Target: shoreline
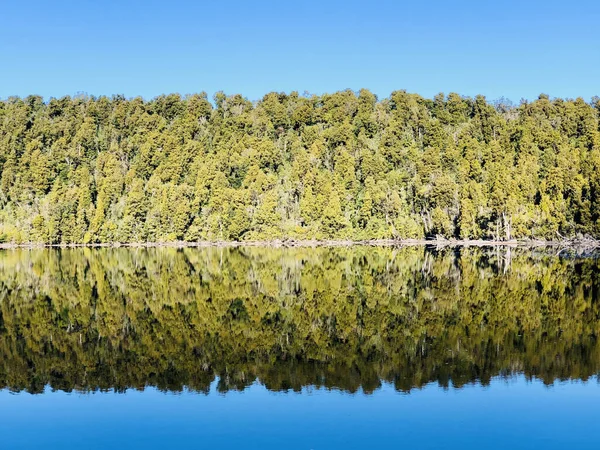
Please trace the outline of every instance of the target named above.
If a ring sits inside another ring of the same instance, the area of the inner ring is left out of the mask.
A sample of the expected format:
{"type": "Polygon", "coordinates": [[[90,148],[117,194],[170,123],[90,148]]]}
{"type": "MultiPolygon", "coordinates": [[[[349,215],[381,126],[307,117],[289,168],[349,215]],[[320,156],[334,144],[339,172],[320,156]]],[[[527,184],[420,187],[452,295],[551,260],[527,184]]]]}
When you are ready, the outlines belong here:
{"type": "Polygon", "coordinates": [[[547,247],[565,249],[571,248],[576,249],[600,249],[600,240],[590,239],[579,239],[554,241],[536,240],[519,240],[501,241],[489,240],[403,239],[349,240],[299,240],[290,239],[286,240],[236,241],[203,241],[195,242],[177,241],[173,242],[113,243],[78,244],[8,243],[0,243],[0,250],[15,249],[70,248],[157,248],[163,247],[172,248],[225,248],[248,247],[283,248],[350,247],[355,246],[405,247],[412,246],[459,247],[499,247],[532,248],[547,247]]]}

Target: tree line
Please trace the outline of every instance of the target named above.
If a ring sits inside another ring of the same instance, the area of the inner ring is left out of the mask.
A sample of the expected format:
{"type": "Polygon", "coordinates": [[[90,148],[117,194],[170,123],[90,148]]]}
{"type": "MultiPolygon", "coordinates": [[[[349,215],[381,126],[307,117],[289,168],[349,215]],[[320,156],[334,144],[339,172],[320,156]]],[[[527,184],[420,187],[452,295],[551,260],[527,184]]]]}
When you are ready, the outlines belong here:
{"type": "Polygon", "coordinates": [[[254,103],[239,95],[216,94],[211,102],[205,93],[185,96],[175,94],[160,96],[148,101],[141,98],[74,96],[45,100],[38,96],[0,100],[0,241],[14,243],[81,243],[301,239],[459,238],[464,239],[552,239],[581,236],[600,237],[600,99],[551,99],[546,95],[516,106],[507,101],[488,102],[483,96],[471,98],[452,93],[429,99],[400,90],[381,100],[365,89],[321,95],[270,93],[254,103]]]}
{"type": "Polygon", "coordinates": [[[0,387],[39,393],[47,386],[68,391],[123,390],[155,386],[164,390],[192,389],[205,393],[218,378],[218,391],[240,390],[258,381],[271,390],[299,390],[309,385],[370,393],[387,381],[403,392],[435,381],[445,387],[488,382],[493,378],[521,374],[551,383],[558,379],[586,380],[600,373],[600,258],[560,258],[551,254],[526,251],[452,249],[351,247],[305,249],[225,248],[106,249],[14,250],[0,252],[0,387]]]}

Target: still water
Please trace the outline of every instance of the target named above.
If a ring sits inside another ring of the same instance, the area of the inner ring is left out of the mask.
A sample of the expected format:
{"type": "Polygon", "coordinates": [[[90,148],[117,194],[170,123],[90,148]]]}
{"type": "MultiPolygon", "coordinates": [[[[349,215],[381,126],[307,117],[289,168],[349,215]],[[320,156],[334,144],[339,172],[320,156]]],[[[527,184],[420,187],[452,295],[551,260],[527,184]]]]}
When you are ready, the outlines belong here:
{"type": "Polygon", "coordinates": [[[277,249],[249,248],[1,250],[0,255],[0,448],[287,448],[310,449],[345,448],[600,448],[597,414],[600,410],[600,344],[600,260],[597,256],[542,250],[354,247],[277,249]]]}

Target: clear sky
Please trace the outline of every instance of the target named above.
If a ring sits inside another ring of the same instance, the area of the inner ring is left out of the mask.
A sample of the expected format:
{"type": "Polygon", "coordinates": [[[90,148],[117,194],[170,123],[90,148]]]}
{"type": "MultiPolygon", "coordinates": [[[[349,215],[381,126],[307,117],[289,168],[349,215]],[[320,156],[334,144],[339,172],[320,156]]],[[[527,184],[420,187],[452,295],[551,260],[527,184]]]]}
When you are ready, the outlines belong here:
{"type": "Polygon", "coordinates": [[[600,2],[584,0],[428,1],[363,1],[295,0],[261,1],[123,0],[85,1],[1,0],[0,5],[0,96],[39,94],[47,98],[84,92],[94,95],[120,94],[150,98],[163,93],[217,92],[240,93],[253,101],[272,91],[323,93],[349,88],[355,90],[365,87],[384,98],[393,90],[404,89],[429,97],[439,92],[457,92],[464,95],[484,94],[491,100],[504,96],[516,102],[521,98],[534,98],[543,91],[553,97],[582,97],[587,100],[600,93],[600,2]]]}

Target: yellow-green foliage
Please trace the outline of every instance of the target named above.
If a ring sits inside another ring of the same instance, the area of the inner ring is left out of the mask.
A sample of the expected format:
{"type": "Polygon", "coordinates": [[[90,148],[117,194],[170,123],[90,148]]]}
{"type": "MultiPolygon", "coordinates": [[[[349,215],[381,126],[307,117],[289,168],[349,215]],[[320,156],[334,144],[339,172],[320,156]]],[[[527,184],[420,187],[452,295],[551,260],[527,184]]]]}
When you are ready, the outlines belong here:
{"type": "Polygon", "coordinates": [[[600,237],[600,164],[599,101],[550,99],[545,95],[517,106],[504,102],[488,103],[482,95],[475,98],[439,94],[432,100],[398,90],[380,101],[365,88],[359,92],[345,91],[317,96],[271,93],[255,104],[239,95],[216,94],[212,103],[204,93],[185,97],[173,94],[150,100],[78,96],[45,101],[38,96],[0,100],[0,242],[83,243],[222,240],[419,238],[440,236],[467,239],[553,238],[579,235],[600,237]]]}

